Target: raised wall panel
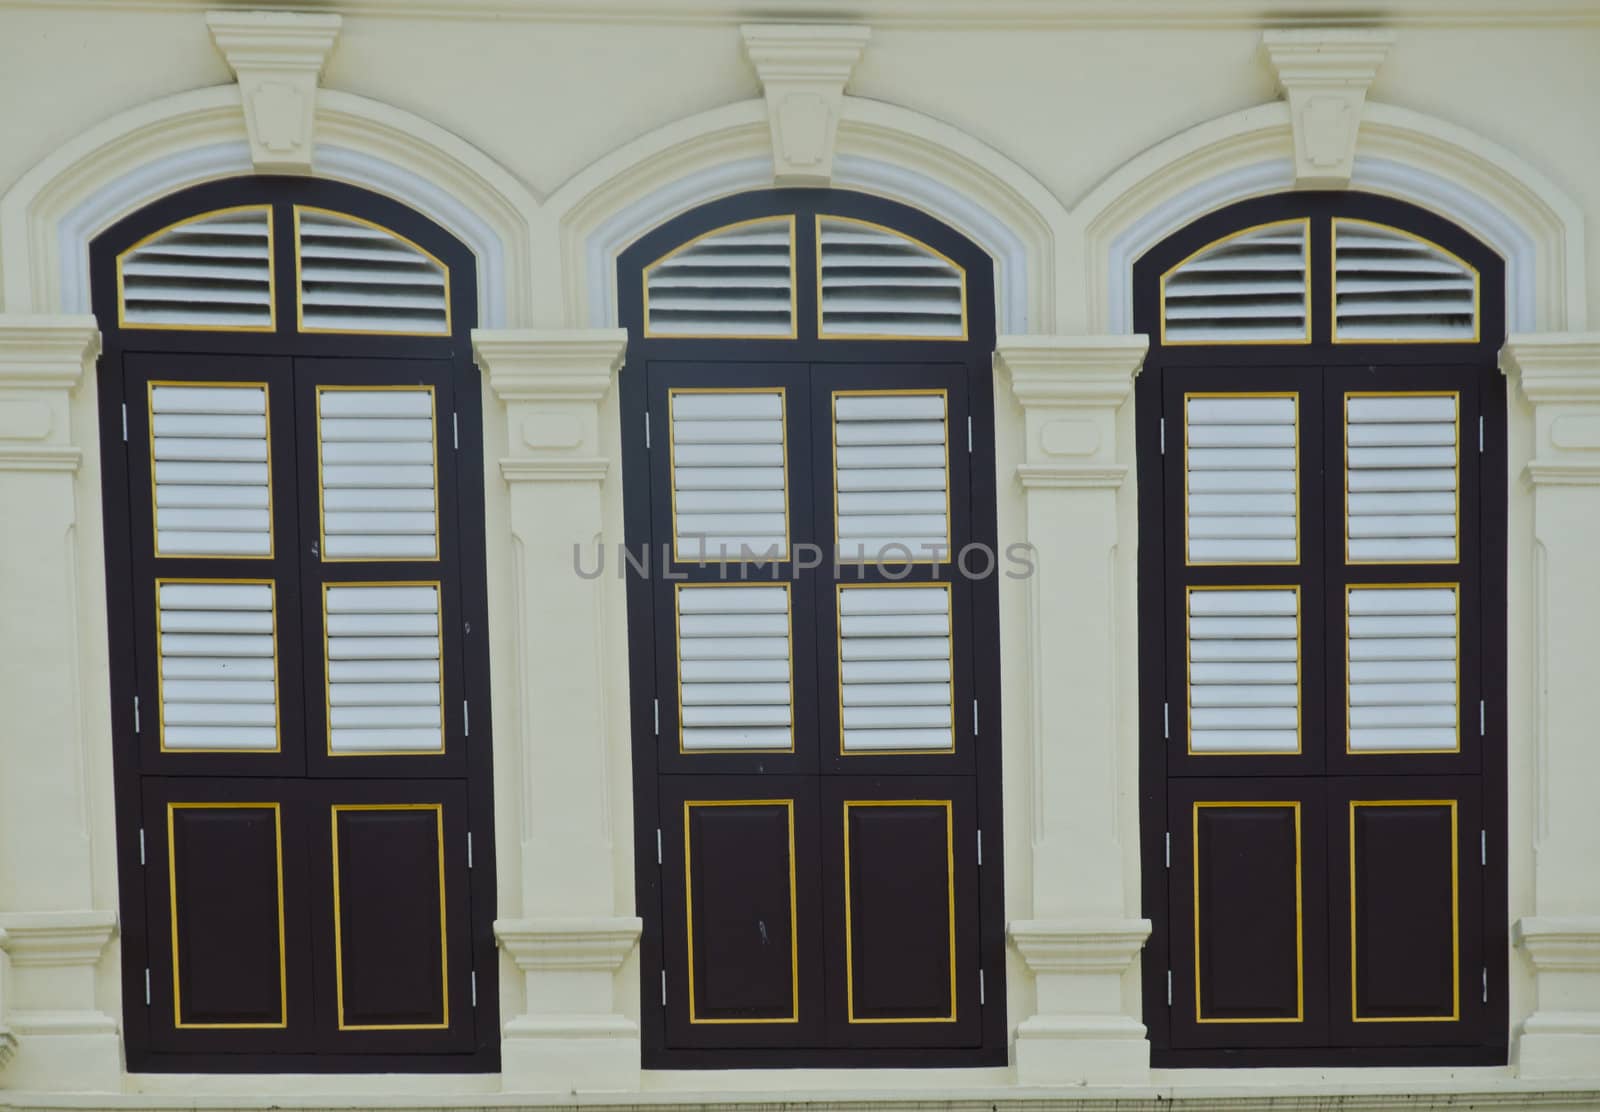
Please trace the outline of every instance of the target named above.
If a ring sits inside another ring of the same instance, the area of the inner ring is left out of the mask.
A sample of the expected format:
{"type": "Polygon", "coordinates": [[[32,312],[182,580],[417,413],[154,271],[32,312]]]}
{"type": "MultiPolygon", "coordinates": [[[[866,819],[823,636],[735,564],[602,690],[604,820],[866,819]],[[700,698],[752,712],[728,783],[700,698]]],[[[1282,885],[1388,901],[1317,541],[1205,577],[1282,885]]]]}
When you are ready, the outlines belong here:
{"type": "Polygon", "coordinates": [[[1335,301],[1334,342],[1470,342],[1477,339],[1478,272],[1460,259],[1429,241],[1394,228],[1366,221],[1336,218],[1333,222],[1335,301]]]}
{"type": "Polygon", "coordinates": [[[791,606],[788,585],[717,585],[681,585],[676,589],[681,749],[686,752],[729,750],[789,750],[794,747],[791,606]]]}
{"type": "Polygon", "coordinates": [[[157,556],[271,557],[273,550],[267,384],[195,384],[152,382],[149,388],[155,515],[155,548],[157,556]]]}
{"type": "Polygon", "coordinates": [[[1188,729],[1191,754],[1263,753],[1295,754],[1301,750],[1300,728],[1301,670],[1300,658],[1299,593],[1295,587],[1250,587],[1242,588],[1191,588],[1187,593],[1188,729]]]}
{"type": "Polygon", "coordinates": [[[777,560],[788,558],[789,516],[784,388],[743,390],[674,390],[669,393],[674,554],[680,561],[777,560]]]}
{"type": "Polygon", "coordinates": [[[1349,563],[1401,563],[1454,562],[1458,559],[1460,494],[1459,439],[1459,394],[1452,392],[1373,395],[1354,393],[1346,395],[1346,558],[1349,563]]]}
{"type": "Polygon", "coordinates": [[[947,585],[913,586],[886,585],[848,586],[837,586],[839,631],[840,703],[842,715],[842,750],[846,753],[925,752],[954,748],[951,588],[947,585]]]}
{"type": "Polygon", "coordinates": [[[1452,752],[1459,748],[1460,701],[1459,696],[1459,587],[1453,584],[1349,587],[1347,608],[1348,750],[1355,753],[1452,752]]]}
{"type": "Polygon", "coordinates": [[[1191,564],[1287,564],[1299,561],[1298,395],[1291,393],[1251,395],[1185,395],[1184,433],[1186,561],[1191,564]]]}
{"type": "Polygon", "coordinates": [[[328,750],[333,755],[436,753],[444,750],[440,589],[438,583],[329,585],[325,587],[326,671],[329,731],[328,750]]]}
{"type": "Polygon", "coordinates": [[[1309,222],[1303,219],[1278,222],[1250,228],[1210,244],[1172,268],[1161,280],[1161,342],[1167,345],[1306,342],[1310,339],[1309,222]]]}
{"type": "Polygon", "coordinates": [[[954,890],[953,803],[949,800],[845,800],[843,804],[843,839],[847,984],[847,1019],[849,1024],[955,1022],[958,1016],[956,953],[956,894],[954,890]]]}
{"type": "Polygon", "coordinates": [[[652,337],[721,337],[788,338],[795,336],[794,275],[794,217],[780,216],[730,225],[697,238],[644,269],[645,333],[652,337]]]}
{"type": "Polygon", "coordinates": [[[833,392],[835,528],[838,558],[849,562],[948,562],[951,558],[948,398],[945,390],[896,391],[833,392]]]}
{"type": "Polygon", "coordinates": [[[824,338],[868,338],[965,339],[965,274],[958,265],[914,239],[878,225],[840,217],[817,216],[819,264],[819,335],[824,338]]]}
{"type": "Polygon", "coordinates": [[[125,328],[203,329],[233,331],[270,331],[274,326],[272,218],[269,206],[261,205],[219,210],[186,220],[157,232],[124,252],[117,260],[120,325],[125,328]]]}
{"type": "Polygon", "coordinates": [[[168,803],[167,808],[168,871],[173,961],[174,1022],[178,1028],[282,1028],[288,1024],[288,981],[286,949],[281,816],[277,803],[168,803]]]}
{"type": "Polygon", "coordinates": [[[800,1021],[801,974],[798,957],[794,801],[784,800],[688,800],[683,805],[689,1023],[702,1024],[795,1023],[800,1021]]]}
{"type": "Polygon", "coordinates": [[[1305,1020],[1305,986],[1301,812],[1299,802],[1204,802],[1192,804],[1195,1010],[1196,1023],[1297,1023],[1305,1020]]]}
{"type": "Polygon", "coordinates": [[[277,638],[272,581],[213,582],[160,580],[157,584],[161,749],[173,751],[274,751],[280,747],[277,678],[277,638]]]}
{"type": "Polygon", "coordinates": [[[447,927],[445,905],[444,817],[442,804],[333,805],[332,838],[338,1028],[342,1030],[410,1030],[449,1027],[447,927]]]}
{"type": "Polygon", "coordinates": [[[435,398],[432,388],[351,388],[319,387],[317,392],[322,554],[324,560],[437,560],[439,552],[435,398]]]}
{"type": "Polygon", "coordinates": [[[442,264],[415,244],[388,229],[357,218],[313,208],[296,206],[299,325],[302,331],[445,336],[450,332],[448,272],[442,264]]]}

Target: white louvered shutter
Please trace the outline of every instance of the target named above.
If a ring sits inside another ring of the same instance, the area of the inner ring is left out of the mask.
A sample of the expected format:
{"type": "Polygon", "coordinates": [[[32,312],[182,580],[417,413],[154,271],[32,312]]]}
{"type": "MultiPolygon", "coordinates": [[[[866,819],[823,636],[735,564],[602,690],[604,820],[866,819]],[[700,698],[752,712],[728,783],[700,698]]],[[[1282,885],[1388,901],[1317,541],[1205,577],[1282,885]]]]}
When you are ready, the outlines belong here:
{"type": "Polygon", "coordinates": [[[1478,275],[1473,268],[1428,242],[1384,226],[1338,218],[1334,222],[1335,290],[1335,339],[1339,341],[1470,341],[1476,338],[1478,275]]]}
{"type": "Polygon", "coordinates": [[[318,430],[322,488],[323,558],[331,560],[436,559],[438,555],[435,397],[431,388],[382,389],[321,387],[318,391],[318,430]]]}
{"type": "Polygon", "coordinates": [[[437,584],[331,586],[325,587],[326,649],[330,752],[334,754],[442,752],[443,748],[440,593],[437,584]]]}
{"type": "Polygon", "coordinates": [[[1458,746],[1458,592],[1455,586],[1419,587],[1352,587],[1348,589],[1348,665],[1349,749],[1354,752],[1454,751],[1458,746]]]}
{"type": "Polygon", "coordinates": [[[731,750],[787,750],[793,747],[790,595],[786,586],[680,586],[676,591],[681,730],[681,746],[684,751],[731,750]]]}
{"type": "Polygon", "coordinates": [[[952,681],[951,592],[947,586],[911,587],[887,586],[840,586],[839,598],[842,743],[845,753],[859,752],[948,750],[954,746],[952,681]]]}
{"type": "Polygon", "coordinates": [[[450,330],[446,268],[415,245],[385,228],[320,210],[297,208],[300,324],[305,331],[363,332],[444,335],[450,330]]]}
{"type": "Polygon", "coordinates": [[[153,384],[150,389],[151,431],[155,493],[155,548],[158,556],[266,557],[272,554],[270,463],[267,412],[267,390],[264,384],[213,386],[153,384]]]}
{"type": "Polygon", "coordinates": [[[1297,403],[1294,394],[1267,396],[1185,396],[1185,436],[1187,560],[1191,563],[1247,564],[1295,562],[1298,558],[1297,403]]]}
{"type": "Polygon", "coordinates": [[[274,326],[270,207],[261,206],[221,211],[184,222],[164,230],[123,254],[118,261],[121,290],[121,311],[123,326],[266,330],[274,326]]]}
{"type": "Polygon", "coordinates": [[[158,584],[158,606],[161,748],[168,750],[273,751],[279,746],[273,587],[267,582],[238,583],[167,581],[158,584]]]}
{"type": "Polygon", "coordinates": [[[717,230],[673,252],[645,270],[646,330],[652,336],[734,336],[784,338],[794,335],[793,218],[788,216],[753,221],[717,230]]]}
{"type": "Polygon", "coordinates": [[[1162,280],[1163,343],[1171,344],[1305,341],[1309,336],[1307,221],[1297,220],[1266,225],[1234,236],[1204,248],[1169,272],[1162,280]]]}
{"type": "Polygon", "coordinates": [[[674,548],[678,560],[787,559],[789,538],[787,506],[784,391],[776,390],[673,391],[669,399],[674,548]]]}
{"type": "Polygon", "coordinates": [[[1294,753],[1299,751],[1299,595],[1294,588],[1190,589],[1188,590],[1188,642],[1190,751],[1197,753],[1294,753]]]}
{"type": "Polygon", "coordinates": [[[965,278],[961,269],[923,244],[883,227],[848,219],[820,215],[818,222],[820,270],[820,334],[825,337],[962,338],[965,334],[965,278]]]}
{"type": "Polygon", "coordinates": [[[1458,554],[1458,396],[1452,392],[1428,395],[1346,396],[1347,500],[1347,557],[1353,563],[1455,562],[1458,554]]]}
{"type": "Polygon", "coordinates": [[[841,560],[875,562],[948,561],[950,541],[947,396],[941,391],[878,394],[839,392],[834,394],[834,432],[837,551],[841,560]]]}

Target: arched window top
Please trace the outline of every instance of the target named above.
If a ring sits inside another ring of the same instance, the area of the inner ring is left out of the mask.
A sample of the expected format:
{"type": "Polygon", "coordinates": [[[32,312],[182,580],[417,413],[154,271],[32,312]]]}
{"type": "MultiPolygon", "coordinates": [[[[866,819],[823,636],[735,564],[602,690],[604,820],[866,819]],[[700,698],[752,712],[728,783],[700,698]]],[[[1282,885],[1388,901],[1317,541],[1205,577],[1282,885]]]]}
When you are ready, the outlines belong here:
{"type": "Polygon", "coordinates": [[[847,217],[820,215],[816,218],[819,249],[819,334],[820,338],[923,339],[964,339],[966,335],[965,269],[917,239],[881,225],[847,217]]]}
{"type": "Polygon", "coordinates": [[[795,334],[794,215],[735,222],[696,237],[646,267],[644,277],[647,335],[654,337],[730,337],[793,338],[795,334]]]}
{"type": "Polygon", "coordinates": [[[1334,342],[1472,342],[1478,339],[1479,272],[1473,266],[1428,239],[1387,225],[1359,219],[1337,218],[1333,220],[1334,291],[1334,342]]]}
{"type": "Polygon", "coordinates": [[[1162,275],[1162,340],[1163,344],[1272,343],[1305,343],[1310,341],[1310,221],[1297,219],[1259,225],[1228,234],[1204,246],[1162,275]]]}
{"type": "Polygon", "coordinates": [[[437,258],[407,238],[374,222],[323,209],[295,206],[298,323],[301,331],[422,335],[445,335],[450,332],[449,271],[437,258]]]}
{"type": "Polygon", "coordinates": [[[272,209],[266,204],[217,209],[181,220],[144,237],[117,257],[119,325],[130,329],[212,329],[236,331],[271,331],[275,329],[272,209]]]}

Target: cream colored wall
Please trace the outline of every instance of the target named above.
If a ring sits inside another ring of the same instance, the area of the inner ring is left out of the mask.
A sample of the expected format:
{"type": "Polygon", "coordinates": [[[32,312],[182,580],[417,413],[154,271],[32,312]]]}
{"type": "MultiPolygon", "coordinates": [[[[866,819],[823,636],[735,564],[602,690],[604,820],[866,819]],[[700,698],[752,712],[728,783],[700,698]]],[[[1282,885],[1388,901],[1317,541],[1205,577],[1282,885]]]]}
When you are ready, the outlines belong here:
{"type": "MultiPolygon", "coordinates": [[[[584,248],[612,214],[695,169],[771,152],[760,90],[732,19],[654,25],[450,17],[445,3],[434,18],[348,12],[321,86],[381,103],[336,125],[343,144],[417,117],[458,138],[477,160],[453,166],[512,257],[506,326],[587,333],[506,333],[483,347],[492,650],[504,1021],[527,1019],[548,1053],[507,1062],[506,1090],[555,1090],[983,1092],[1016,1084],[1018,1070],[710,1073],[629,1071],[626,1026],[639,1009],[637,957],[626,945],[633,884],[624,597],[614,578],[594,587],[601,658],[531,683],[523,656],[545,607],[528,562],[562,566],[562,552],[537,546],[551,512],[615,542],[622,537],[614,341],[592,331],[584,248]],[[566,836],[530,803],[554,789],[603,818],[556,854],[545,843],[566,836]],[[579,947],[553,927],[551,893],[570,893],[571,936],[600,938],[582,984],[550,974],[579,947]],[[527,433],[526,414],[549,411],[577,423],[579,443],[558,450],[527,433]],[[566,757],[551,739],[568,724],[595,749],[566,757]],[[581,1036],[575,1016],[623,1023],[581,1036]]],[[[1068,337],[1056,346],[1010,348],[997,389],[1001,537],[1039,543],[1053,582],[1103,583],[1108,604],[1076,640],[1055,634],[1078,670],[1039,670],[1041,610],[1035,584],[1001,583],[1007,923],[1036,930],[1007,949],[1010,1024],[1071,1013],[1074,999],[1112,1000],[1079,1010],[1081,1057],[1047,1022],[1024,1082],[1083,1079],[1215,1094],[1222,1081],[1194,1071],[1139,1072],[1124,1053],[1137,1020],[1138,864],[1132,411],[1124,399],[1139,361],[1133,348],[1082,334],[1104,328],[1095,206],[1129,161],[1207,122],[1275,101],[1258,28],[1235,23],[1226,29],[878,27],[852,77],[839,150],[911,167],[1005,218],[1025,247],[1029,329],[1068,337]],[[1055,420],[1093,428],[1093,445],[1080,456],[1051,451],[1040,430],[1055,420]],[[1100,734],[1056,709],[1033,730],[1036,712],[1078,703],[1100,734]]],[[[38,438],[0,427],[0,463],[10,523],[34,521],[72,556],[42,602],[70,604],[77,619],[0,636],[0,705],[25,706],[0,728],[0,773],[21,806],[0,819],[0,923],[26,936],[31,912],[109,914],[116,909],[93,373],[69,348],[89,322],[70,318],[45,342],[26,322],[63,306],[51,228],[12,208],[0,228],[0,404],[57,407],[38,438]],[[54,676],[80,703],[65,710],[31,701],[24,665],[49,649],[69,664],[54,676]],[[15,464],[36,447],[75,449],[82,461],[47,472],[15,464]],[[17,769],[60,790],[30,801],[17,769]],[[31,837],[34,822],[63,824],[60,842],[31,837]]],[[[10,6],[0,0],[0,106],[0,148],[0,196],[30,212],[64,212],[140,161],[104,146],[93,179],[71,184],[58,203],[23,176],[95,126],[164,97],[233,81],[195,5],[10,6]]],[[[1369,98],[1422,113],[1506,148],[1575,202],[1580,225],[1540,247],[1584,256],[1576,308],[1600,317],[1600,146],[1589,118],[1600,97],[1600,25],[1536,29],[1403,27],[1369,98]]],[[[1536,810],[1551,779],[1600,775],[1576,744],[1582,706],[1543,703],[1548,559],[1535,547],[1535,494],[1521,474],[1532,457],[1588,459],[1539,430],[1528,398],[1514,393],[1511,459],[1511,917],[1600,916],[1600,888],[1551,903],[1537,884],[1536,842],[1565,885],[1595,837],[1585,826],[1565,841],[1536,810]]],[[[116,1057],[117,947],[97,918],[74,934],[102,945],[46,979],[11,941],[13,975],[1,978],[0,1023],[19,1014],[20,1051],[0,1080],[0,1105],[8,1088],[320,1095],[344,1104],[381,1092],[449,1095],[497,1090],[500,1079],[198,1079],[125,1076],[116,1057]],[[52,1007],[75,1016],[72,1036],[53,1040],[38,1014],[52,1007]]],[[[1385,1073],[1325,1070],[1230,1076],[1247,1087],[1270,1079],[1308,1093],[1368,1084],[1397,1095],[1418,1085],[1519,1091],[1516,1068],[1385,1073]]],[[[1532,964],[1512,963],[1512,1018],[1600,1009],[1564,981],[1546,1004],[1532,964]]],[[[1600,543],[1600,514],[1572,510],[1575,486],[1560,504],[1573,552],[1600,543]]],[[[28,569],[34,529],[0,534],[0,566],[28,569]]],[[[1555,289],[1544,288],[1540,319],[1582,329],[1555,289]]],[[[1555,1053],[1555,1072],[1588,1073],[1582,1041],[1555,1053]]],[[[238,110],[206,135],[243,142],[238,110]]],[[[1287,132],[1260,141],[1261,157],[1288,158],[1287,132]]],[[[1205,165],[1160,172],[1182,184],[1206,180],[1205,165]]],[[[1595,643],[1556,646],[1592,662],[1595,643]]],[[[428,134],[416,147],[442,150],[448,137],[428,134]]]]}

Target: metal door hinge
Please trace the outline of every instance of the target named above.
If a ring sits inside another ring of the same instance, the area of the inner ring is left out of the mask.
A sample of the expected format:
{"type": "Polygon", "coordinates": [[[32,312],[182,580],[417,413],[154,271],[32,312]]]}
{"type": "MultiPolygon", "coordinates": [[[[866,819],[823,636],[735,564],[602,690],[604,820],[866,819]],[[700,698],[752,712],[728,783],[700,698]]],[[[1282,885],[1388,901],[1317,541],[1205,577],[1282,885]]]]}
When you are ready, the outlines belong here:
{"type": "Polygon", "coordinates": [[[140,698],[136,695],[133,700],[134,733],[138,734],[142,732],[141,724],[140,705],[140,698]]]}
{"type": "Polygon", "coordinates": [[[144,968],[144,989],[145,1003],[148,1008],[151,1004],[151,978],[149,966],[144,968]]]}
{"type": "Polygon", "coordinates": [[[128,441],[128,423],[127,406],[125,402],[121,405],[121,417],[122,439],[125,443],[128,441]]]}
{"type": "Polygon", "coordinates": [[[978,736],[980,732],[980,725],[979,702],[975,698],[972,705],[973,723],[973,730],[974,736],[978,736]]]}
{"type": "Polygon", "coordinates": [[[986,988],[984,971],[980,968],[979,973],[980,1005],[986,1004],[986,988]]]}
{"type": "Polygon", "coordinates": [[[644,436],[645,446],[648,451],[651,447],[650,415],[647,409],[644,414],[644,436]]]}
{"type": "Polygon", "coordinates": [[[653,729],[656,736],[660,736],[659,697],[653,700],[653,729]]]}
{"type": "Polygon", "coordinates": [[[1170,703],[1163,702],[1163,736],[1164,740],[1170,740],[1170,703]]]}
{"type": "Polygon", "coordinates": [[[978,829],[976,839],[976,851],[977,865],[982,868],[983,862],[983,851],[982,834],[981,829],[978,829]]]}
{"type": "Polygon", "coordinates": [[[1165,868],[1170,869],[1171,865],[1171,836],[1169,831],[1164,834],[1164,844],[1165,868]]]}
{"type": "Polygon", "coordinates": [[[664,968],[661,972],[661,1003],[664,1008],[667,1003],[667,980],[664,968]]]}
{"type": "Polygon", "coordinates": [[[969,455],[973,452],[973,427],[972,418],[969,414],[967,418],[967,443],[969,455]]]}
{"type": "Polygon", "coordinates": [[[1478,421],[1478,449],[1480,454],[1484,453],[1485,437],[1485,423],[1484,418],[1481,414],[1478,421]]]}
{"type": "Polygon", "coordinates": [[[1480,737],[1486,736],[1486,701],[1480,698],[1480,712],[1479,717],[1480,737]]]}
{"type": "Polygon", "coordinates": [[[663,841],[661,828],[657,828],[656,833],[657,863],[660,867],[663,863],[663,841]]]}
{"type": "Polygon", "coordinates": [[[474,969],[470,974],[471,994],[471,1004],[474,1009],[477,1005],[476,973],[474,969]]]}
{"type": "Polygon", "coordinates": [[[1166,998],[1167,1006],[1170,1008],[1173,1002],[1173,976],[1172,971],[1169,967],[1166,974],[1167,989],[1166,998]]]}
{"type": "Polygon", "coordinates": [[[1161,416],[1159,426],[1159,454],[1165,455],[1165,418],[1161,416]]]}
{"type": "Polygon", "coordinates": [[[1488,991],[1487,969],[1486,966],[1482,968],[1482,1002],[1487,1003],[1489,998],[1488,991]]]}
{"type": "Polygon", "coordinates": [[[1480,867],[1486,867],[1487,863],[1487,841],[1485,829],[1480,829],[1480,867]]]}
{"type": "Polygon", "coordinates": [[[145,830],[141,827],[139,831],[139,835],[138,839],[139,845],[139,862],[142,867],[146,865],[146,857],[145,830]]]}
{"type": "Polygon", "coordinates": [[[459,436],[458,415],[454,410],[452,413],[452,430],[453,446],[455,450],[459,450],[459,436]]]}
{"type": "Polygon", "coordinates": [[[467,832],[467,866],[470,871],[473,867],[474,863],[473,846],[473,839],[472,832],[467,832]]]}
{"type": "Polygon", "coordinates": [[[466,737],[470,736],[470,719],[469,700],[463,699],[462,703],[463,719],[463,736],[466,737]]]}

